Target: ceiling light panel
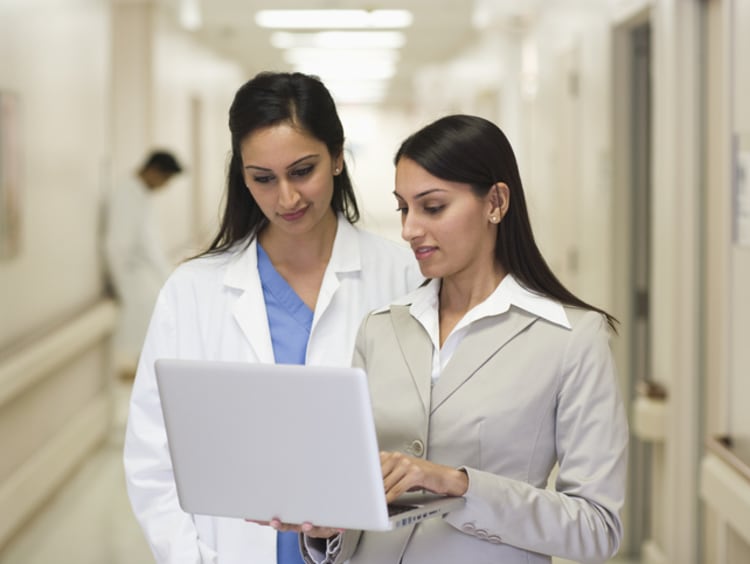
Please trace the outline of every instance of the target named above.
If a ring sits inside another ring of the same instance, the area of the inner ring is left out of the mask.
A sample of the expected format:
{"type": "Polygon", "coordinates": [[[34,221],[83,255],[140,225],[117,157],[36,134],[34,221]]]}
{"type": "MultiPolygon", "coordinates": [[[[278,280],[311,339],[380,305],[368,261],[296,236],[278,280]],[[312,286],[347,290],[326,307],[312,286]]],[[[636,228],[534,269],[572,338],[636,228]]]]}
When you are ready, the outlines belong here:
{"type": "Polygon", "coordinates": [[[273,46],[280,49],[285,49],[299,47],[311,47],[341,49],[398,49],[405,45],[406,39],[403,33],[396,31],[322,31],[314,33],[275,32],[271,34],[270,41],[273,46]]]}
{"type": "Polygon", "coordinates": [[[256,24],[264,28],[279,29],[395,29],[409,27],[413,20],[412,14],[407,10],[261,10],[256,13],[255,18],[256,24]]]}
{"type": "Polygon", "coordinates": [[[284,51],[283,57],[286,62],[290,64],[296,64],[305,63],[309,61],[324,60],[333,63],[339,63],[345,65],[359,65],[364,66],[372,64],[386,64],[394,65],[398,62],[400,55],[399,51],[391,49],[369,49],[347,50],[323,48],[291,48],[284,51]]]}

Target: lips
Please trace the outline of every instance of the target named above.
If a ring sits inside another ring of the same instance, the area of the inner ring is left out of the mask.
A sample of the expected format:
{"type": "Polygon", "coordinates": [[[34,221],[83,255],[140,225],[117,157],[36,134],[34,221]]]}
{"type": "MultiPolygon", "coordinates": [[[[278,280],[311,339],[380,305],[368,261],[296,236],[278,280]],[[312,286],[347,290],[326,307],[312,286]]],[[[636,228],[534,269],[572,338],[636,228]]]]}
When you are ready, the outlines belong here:
{"type": "Polygon", "coordinates": [[[431,246],[421,246],[417,247],[413,247],[412,249],[417,260],[423,260],[427,258],[433,254],[437,249],[437,247],[431,246]]]}
{"type": "Polygon", "coordinates": [[[280,214],[280,217],[287,221],[296,221],[304,216],[308,208],[306,207],[296,211],[287,213],[280,214]]]}

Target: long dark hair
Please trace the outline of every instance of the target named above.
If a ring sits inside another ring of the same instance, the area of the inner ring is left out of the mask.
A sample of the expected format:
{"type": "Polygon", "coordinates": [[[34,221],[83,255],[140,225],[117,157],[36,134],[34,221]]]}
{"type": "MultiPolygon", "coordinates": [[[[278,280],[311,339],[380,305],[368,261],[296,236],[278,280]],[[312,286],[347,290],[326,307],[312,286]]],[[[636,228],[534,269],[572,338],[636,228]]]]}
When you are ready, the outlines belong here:
{"type": "Polygon", "coordinates": [[[513,150],[503,131],[493,123],[480,117],[465,115],[450,115],[437,120],[408,137],[399,148],[393,161],[396,165],[402,157],[411,159],[434,176],[444,180],[469,184],[478,196],[484,197],[496,183],[503,182],[510,188],[510,207],[499,224],[495,246],[495,256],[502,267],[528,289],[556,300],[564,304],[596,311],[605,316],[610,327],[616,332],[617,320],[610,314],[579,299],[562,284],[547,265],[534,239],[519,171],[513,150]]]}
{"type": "MultiPolygon", "coordinates": [[[[240,145],[247,136],[259,129],[283,123],[289,123],[311,135],[326,145],[330,155],[334,158],[342,153],[344,144],[344,132],[335,104],[328,90],[317,77],[298,73],[261,72],[239,88],[229,109],[229,127],[231,134],[231,153],[227,174],[224,212],[219,231],[203,255],[223,252],[243,240],[248,246],[255,236],[267,225],[268,221],[246,187],[243,175],[240,145]]],[[[334,186],[331,206],[334,211],[342,213],[351,224],[359,220],[359,211],[351,181],[344,162],[342,173],[333,176],[334,186]]]]}

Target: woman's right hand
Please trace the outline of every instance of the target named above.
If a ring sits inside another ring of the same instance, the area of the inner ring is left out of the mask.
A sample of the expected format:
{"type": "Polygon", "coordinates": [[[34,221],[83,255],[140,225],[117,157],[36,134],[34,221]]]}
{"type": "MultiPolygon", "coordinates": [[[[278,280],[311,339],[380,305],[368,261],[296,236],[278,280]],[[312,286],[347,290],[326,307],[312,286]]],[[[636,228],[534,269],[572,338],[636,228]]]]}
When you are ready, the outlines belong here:
{"type": "Polygon", "coordinates": [[[387,502],[391,502],[407,492],[422,489],[438,494],[453,496],[463,496],[468,489],[469,482],[467,474],[461,470],[404,454],[400,452],[381,452],[380,457],[387,502]]]}

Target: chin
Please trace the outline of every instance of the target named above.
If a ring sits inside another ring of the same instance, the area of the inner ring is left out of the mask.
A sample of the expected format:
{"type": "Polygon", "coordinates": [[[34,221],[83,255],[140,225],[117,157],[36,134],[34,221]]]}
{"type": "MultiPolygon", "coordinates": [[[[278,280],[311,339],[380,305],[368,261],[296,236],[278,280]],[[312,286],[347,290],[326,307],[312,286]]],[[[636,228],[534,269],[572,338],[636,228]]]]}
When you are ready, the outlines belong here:
{"type": "Polygon", "coordinates": [[[420,271],[422,275],[426,278],[430,279],[437,278],[442,278],[443,274],[437,269],[426,266],[420,265],[420,271]]]}

